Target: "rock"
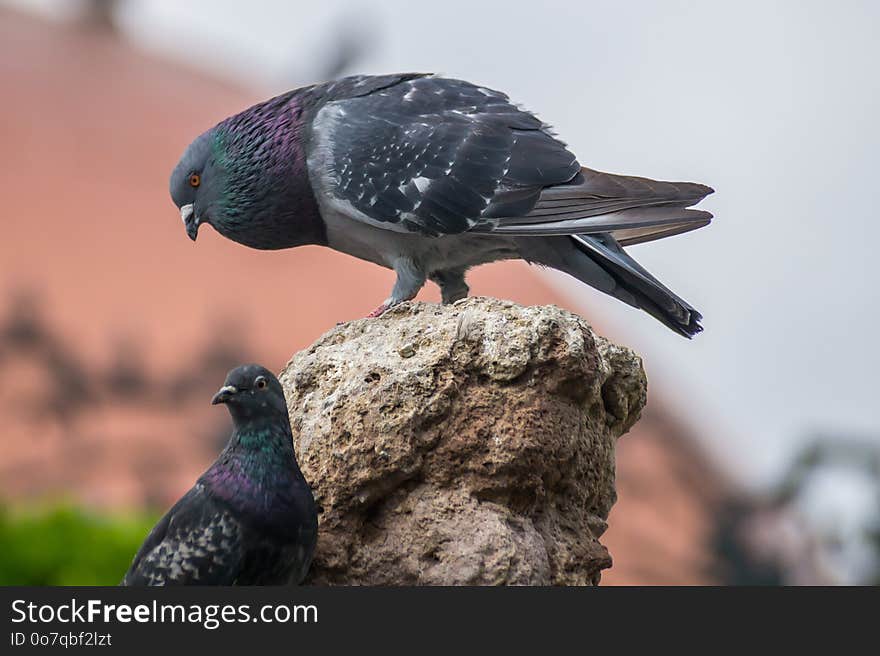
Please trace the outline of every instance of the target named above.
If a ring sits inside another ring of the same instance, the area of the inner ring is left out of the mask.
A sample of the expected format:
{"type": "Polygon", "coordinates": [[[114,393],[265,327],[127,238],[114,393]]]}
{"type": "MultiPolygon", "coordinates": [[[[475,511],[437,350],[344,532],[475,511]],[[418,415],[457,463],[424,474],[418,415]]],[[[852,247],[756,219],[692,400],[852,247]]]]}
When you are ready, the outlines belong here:
{"type": "Polygon", "coordinates": [[[420,303],[405,303],[377,319],[356,320],[336,327],[290,361],[280,377],[286,393],[299,461],[321,508],[318,546],[308,583],[320,584],[408,585],[413,584],[482,584],[572,585],[595,584],[612,559],[599,541],[614,498],[614,442],[635,423],[646,400],[646,379],[639,356],[594,334],[583,319],[553,306],[527,307],[488,298],[469,298],[449,306],[420,303]]]}

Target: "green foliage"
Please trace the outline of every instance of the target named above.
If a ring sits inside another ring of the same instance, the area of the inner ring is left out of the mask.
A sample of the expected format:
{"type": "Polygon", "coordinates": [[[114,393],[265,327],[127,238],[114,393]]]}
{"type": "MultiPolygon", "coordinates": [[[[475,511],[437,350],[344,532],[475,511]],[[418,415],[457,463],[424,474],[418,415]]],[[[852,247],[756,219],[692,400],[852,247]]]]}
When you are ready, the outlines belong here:
{"type": "Polygon", "coordinates": [[[137,550],[158,518],[154,514],[138,513],[122,515],[101,514],[67,505],[11,510],[0,506],[0,585],[115,585],[119,583],[137,550]]]}

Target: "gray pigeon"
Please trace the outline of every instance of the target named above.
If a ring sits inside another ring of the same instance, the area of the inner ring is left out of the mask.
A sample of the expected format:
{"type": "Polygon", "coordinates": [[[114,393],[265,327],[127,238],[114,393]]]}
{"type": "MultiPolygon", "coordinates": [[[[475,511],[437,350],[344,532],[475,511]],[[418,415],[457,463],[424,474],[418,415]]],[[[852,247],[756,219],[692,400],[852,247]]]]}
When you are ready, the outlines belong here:
{"type": "Polygon", "coordinates": [[[444,304],[467,296],[466,273],[471,266],[514,258],[555,268],[654,316],[677,333],[689,337],[699,332],[701,315],[652,276],[624,251],[623,247],[686,232],[710,223],[709,212],[687,209],[713,191],[708,186],[609,174],[585,168],[541,119],[512,103],[504,93],[462,81],[423,74],[399,74],[379,76],[355,76],[290,91],[232,116],[198,137],[186,150],[171,176],[170,191],[192,240],[204,222],[228,238],[256,249],[283,249],[305,244],[321,244],[394,270],[398,276],[390,296],[372,315],[414,297],[429,278],[440,286],[444,304]]]}
{"type": "Polygon", "coordinates": [[[211,403],[226,403],[235,424],[230,441],[217,460],[155,526],[136,555],[121,584],[128,586],[161,585],[275,585],[299,583],[307,573],[316,543],[317,515],[314,499],[295,458],[287,409],[281,385],[269,371],[259,365],[247,365],[233,369],[211,403]]]}

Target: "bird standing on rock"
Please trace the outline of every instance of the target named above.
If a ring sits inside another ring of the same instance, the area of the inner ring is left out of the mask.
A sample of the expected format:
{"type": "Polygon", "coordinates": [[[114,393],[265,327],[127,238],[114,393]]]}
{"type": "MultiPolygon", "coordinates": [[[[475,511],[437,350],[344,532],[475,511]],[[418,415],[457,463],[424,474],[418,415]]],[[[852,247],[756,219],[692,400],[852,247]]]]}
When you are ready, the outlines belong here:
{"type": "Polygon", "coordinates": [[[468,296],[465,274],[469,267],[498,260],[519,258],[559,270],[650,314],[687,338],[699,332],[701,315],[640,266],[621,247],[683,233],[709,224],[711,213],[688,209],[713,191],[708,186],[609,174],[585,168],[540,119],[514,104],[503,93],[460,80],[414,73],[376,76],[355,76],[290,91],[232,116],[198,137],[186,150],[171,176],[170,190],[191,239],[206,222],[227,238],[257,249],[282,249],[307,244],[321,244],[395,270],[397,278],[390,297],[372,315],[414,297],[429,278],[440,286],[444,304],[468,296]]]}
{"type": "Polygon", "coordinates": [[[155,526],[136,555],[121,584],[129,586],[154,585],[274,585],[299,583],[308,571],[317,538],[317,513],[312,493],[299,468],[294,452],[290,425],[282,386],[272,373],[259,365],[245,365],[230,371],[224,385],[213,398],[212,404],[226,404],[235,424],[231,439],[217,460],[155,526]]]}

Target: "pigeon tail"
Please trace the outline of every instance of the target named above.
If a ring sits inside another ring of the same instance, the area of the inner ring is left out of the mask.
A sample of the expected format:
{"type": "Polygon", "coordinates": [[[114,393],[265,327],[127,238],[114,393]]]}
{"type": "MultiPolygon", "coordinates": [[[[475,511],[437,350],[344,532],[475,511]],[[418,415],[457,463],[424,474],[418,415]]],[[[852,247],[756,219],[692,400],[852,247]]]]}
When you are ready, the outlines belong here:
{"type": "Polygon", "coordinates": [[[687,209],[714,191],[709,187],[698,183],[658,181],[640,177],[611,174],[582,167],[577,175],[569,182],[544,188],[531,211],[520,216],[502,217],[491,228],[492,233],[523,236],[545,236],[595,234],[610,233],[620,245],[625,246],[651,241],[697,229],[710,224],[712,214],[702,210],[687,209]]]}
{"type": "Polygon", "coordinates": [[[609,234],[595,235],[576,235],[571,237],[577,249],[591,260],[590,266],[583,268],[585,275],[579,275],[577,268],[568,270],[577,278],[635,307],[640,308],[680,335],[690,338],[703,330],[700,324],[703,315],[661,283],[624,251],[616,240],[609,234]],[[596,265],[617,284],[600,286],[594,283],[596,265]]]}

